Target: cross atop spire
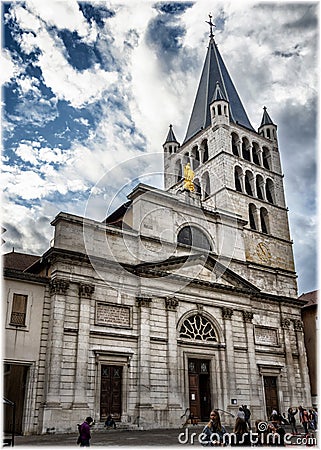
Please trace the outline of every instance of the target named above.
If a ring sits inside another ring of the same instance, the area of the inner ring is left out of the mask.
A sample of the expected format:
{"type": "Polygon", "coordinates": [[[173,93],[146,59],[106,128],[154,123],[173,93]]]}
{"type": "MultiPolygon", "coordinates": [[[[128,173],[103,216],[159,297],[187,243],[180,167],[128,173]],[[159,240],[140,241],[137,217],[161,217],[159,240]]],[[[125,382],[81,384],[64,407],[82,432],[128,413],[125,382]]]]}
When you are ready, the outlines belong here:
{"type": "Polygon", "coordinates": [[[209,16],[210,20],[205,22],[208,23],[210,26],[210,33],[209,37],[212,39],[214,36],[213,31],[213,27],[216,27],[214,23],[213,25],[212,19],[212,15],[210,13],[209,16]]]}

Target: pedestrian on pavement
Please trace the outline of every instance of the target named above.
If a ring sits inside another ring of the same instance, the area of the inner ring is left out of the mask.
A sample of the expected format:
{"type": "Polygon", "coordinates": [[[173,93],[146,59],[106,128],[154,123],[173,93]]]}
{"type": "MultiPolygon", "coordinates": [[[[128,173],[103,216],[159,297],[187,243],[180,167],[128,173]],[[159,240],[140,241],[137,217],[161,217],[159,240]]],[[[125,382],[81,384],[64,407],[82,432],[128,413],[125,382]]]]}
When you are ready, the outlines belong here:
{"type": "Polygon", "coordinates": [[[295,415],[297,414],[298,410],[297,408],[290,407],[288,410],[288,419],[289,423],[291,426],[291,430],[293,434],[298,434],[298,432],[296,426],[296,420],[295,415]]]}
{"type": "Polygon", "coordinates": [[[235,438],[232,434],[230,437],[231,442],[230,443],[231,446],[244,446],[249,447],[251,446],[251,442],[250,435],[248,431],[248,426],[245,420],[241,419],[242,418],[237,417],[235,423],[234,429],[233,432],[235,436],[235,438]]]}
{"type": "Polygon", "coordinates": [[[250,419],[251,414],[250,409],[246,406],[248,405],[243,405],[243,409],[245,417],[245,421],[248,427],[248,430],[251,430],[251,426],[250,419]]]}
{"type": "Polygon", "coordinates": [[[204,428],[202,434],[202,445],[205,446],[215,446],[213,445],[219,446],[223,445],[224,441],[223,437],[226,432],[225,427],[221,423],[219,412],[216,410],[212,410],[210,414],[210,419],[208,423],[204,428]]]}
{"type": "Polygon", "coordinates": [[[80,425],[79,429],[79,433],[80,433],[79,439],[80,447],[89,447],[90,445],[91,434],[90,431],[90,427],[93,423],[93,419],[90,416],[85,419],[85,421],[80,425]]]}
{"type": "Polygon", "coordinates": [[[304,408],[301,406],[299,406],[300,416],[300,420],[302,425],[304,429],[305,434],[307,435],[308,433],[309,415],[308,411],[304,408]]]}
{"type": "Polygon", "coordinates": [[[309,425],[312,430],[315,431],[317,427],[316,426],[316,414],[314,409],[310,409],[309,412],[309,425]]]}
{"type": "Polygon", "coordinates": [[[242,406],[240,406],[236,416],[241,419],[244,420],[245,420],[245,413],[242,406]]]}

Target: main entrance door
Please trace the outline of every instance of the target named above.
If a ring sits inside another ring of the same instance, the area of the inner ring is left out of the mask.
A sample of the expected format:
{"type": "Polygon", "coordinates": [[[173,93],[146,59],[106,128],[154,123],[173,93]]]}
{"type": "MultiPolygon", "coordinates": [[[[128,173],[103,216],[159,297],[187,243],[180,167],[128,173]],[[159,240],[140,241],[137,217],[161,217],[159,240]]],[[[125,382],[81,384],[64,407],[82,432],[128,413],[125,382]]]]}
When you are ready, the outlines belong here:
{"type": "Polygon", "coordinates": [[[273,376],[265,376],[263,377],[264,381],[264,389],[265,393],[266,411],[268,419],[271,415],[273,408],[277,411],[279,411],[278,399],[277,390],[277,377],[273,376]]]}
{"type": "Polygon", "coordinates": [[[188,359],[189,388],[189,395],[190,413],[197,417],[203,421],[208,421],[211,408],[210,381],[209,360],[192,359],[188,359]]]}
{"type": "Polygon", "coordinates": [[[116,421],[121,419],[121,401],[122,371],[122,366],[102,365],[101,368],[101,386],[100,409],[100,420],[104,422],[110,413],[116,421]]]}

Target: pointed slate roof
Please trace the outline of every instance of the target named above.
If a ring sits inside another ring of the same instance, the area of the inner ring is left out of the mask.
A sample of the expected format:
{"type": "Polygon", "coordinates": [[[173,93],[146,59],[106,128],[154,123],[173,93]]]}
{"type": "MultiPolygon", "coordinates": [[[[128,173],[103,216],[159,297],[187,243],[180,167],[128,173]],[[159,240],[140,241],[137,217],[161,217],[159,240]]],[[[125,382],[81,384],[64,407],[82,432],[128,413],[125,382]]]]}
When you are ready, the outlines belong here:
{"type": "Polygon", "coordinates": [[[172,126],[170,123],[169,130],[169,131],[166,139],[164,144],[171,142],[173,142],[178,143],[178,142],[174,134],[172,127],[172,126]]]}
{"type": "Polygon", "coordinates": [[[265,125],[275,125],[267,112],[267,108],[264,106],[263,108],[264,110],[262,119],[260,127],[264,126],[265,125]]]}
{"type": "Polygon", "coordinates": [[[213,37],[211,37],[208,48],[193,108],[184,143],[191,138],[202,129],[207,128],[211,123],[210,111],[209,106],[213,100],[217,81],[219,82],[222,92],[229,104],[230,108],[230,120],[255,132],[250,122],[240,99],[218,49],[213,37]]]}

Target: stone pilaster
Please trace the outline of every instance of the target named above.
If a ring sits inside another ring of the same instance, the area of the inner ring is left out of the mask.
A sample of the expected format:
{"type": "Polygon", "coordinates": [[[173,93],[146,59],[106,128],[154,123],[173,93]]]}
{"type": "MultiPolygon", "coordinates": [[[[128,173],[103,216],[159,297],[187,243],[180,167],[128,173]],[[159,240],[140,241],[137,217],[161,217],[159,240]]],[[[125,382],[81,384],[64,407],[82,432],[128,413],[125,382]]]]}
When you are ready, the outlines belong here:
{"type": "Polygon", "coordinates": [[[95,288],[92,284],[80,283],[78,291],[79,297],[79,310],[78,333],[77,345],[76,366],[74,389],[74,395],[73,408],[88,408],[87,400],[87,376],[89,343],[90,329],[90,301],[95,288]]]}
{"type": "Polygon", "coordinates": [[[45,403],[45,408],[60,408],[60,381],[61,377],[62,349],[62,345],[64,333],[64,322],[65,314],[66,294],[69,287],[69,283],[68,280],[56,278],[50,281],[49,288],[51,299],[50,329],[48,343],[49,341],[49,357],[50,359],[49,364],[47,392],[45,403]]]}
{"type": "Polygon", "coordinates": [[[285,349],[285,356],[287,372],[288,386],[289,390],[290,404],[292,405],[296,403],[296,390],[295,383],[292,381],[295,380],[294,365],[292,353],[291,342],[290,332],[291,320],[287,318],[281,318],[281,326],[282,330],[285,349]]]}
{"type": "Polygon", "coordinates": [[[148,297],[136,297],[136,303],[138,307],[138,330],[139,334],[138,347],[139,356],[138,361],[138,398],[139,424],[142,426],[152,423],[153,420],[152,415],[150,378],[150,306],[152,299],[148,297]]]}
{"type": "Polygon", "coordinates": [[[181,408],[179,402],[178,375],[178,359],[177,346],[176,323],[176,312],[178,305],[178,300],[174,297],[165,297],[165,307],[167,311],[167,325],[168,341],[167,345],[168,363],[168,408],[169,412],[173,412],[175,418],[179,414],[173,410],[180,410],[181,408]]]}
{"type": "Polygon", "coordinates": [[[247,350],[248,359],[248,363],[249,371],[248,376],[250,384],[250,402],[251,406],[258,406],[259,399],[258,384],[258,371],[256,363],[255,347],[254,340],[254,331],[252,322],[253,318],[253,312],[244,310],[242,311],[245,329],[246,339],[248,351],[247,350]]]}
{"type": "MultiPolygon", "coordinates": [[[[234,312],[232,308],[224,307],[222,309],[222,316],[224,325],[226,348],[225,354],[226,358],[226,362],[228,374],[228,387],[229,399],[237,397],[236,394],[235,366],[234,340],[233,339],[233,331],[231,319],[234,312]]],[[[227,404],[230,406],[230,399],[227,404]]]]}
{"type": "Polygon", "coordinates": [[[302,392],[302,403],[306,405],[311,405],[312,403],[311,399],[310,386],[310,382],[308,374],[308,368],[307,364],[306,351],[304,342],[303,329],[303,324],[301,319],[293,319],[293,325],[296,335],[297,347],[299,358],[300,376],[301,380],[302,392]]]}

